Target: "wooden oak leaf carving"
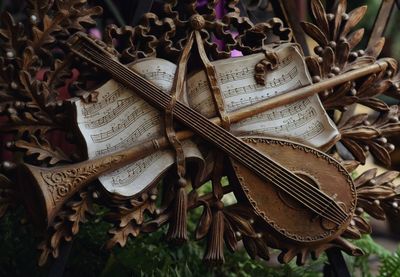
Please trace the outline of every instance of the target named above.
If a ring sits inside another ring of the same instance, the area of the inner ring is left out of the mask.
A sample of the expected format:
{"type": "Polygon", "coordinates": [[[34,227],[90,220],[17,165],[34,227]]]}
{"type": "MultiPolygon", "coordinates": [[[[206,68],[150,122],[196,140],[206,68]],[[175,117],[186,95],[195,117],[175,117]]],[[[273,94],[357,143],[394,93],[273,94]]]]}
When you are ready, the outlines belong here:
{"type": "Polygon", "coordinates": [[[93,214],[92,203],[90,195],[89,197],[89,192],[82,192],[78,195],[80,195],[80,200],[76,201],[71,201],[67,204],[70,209],[73,213],[67,216],[68,220],[72,222],[72,224],[71,231],[73,235],[76,235],[79,231],[79,224],[82,223],[86,223],[87,221],[87,214],[93,214]]]}
{"type": "MultiPolygon", "coordinates": [[[[48,34],[52,34],[51,33],[56,30],[50,30],[51,26],[47,26],[50,29],[45,29],[46,27],[46,24],[43,30],[40,30],[37,26],[32,27],[33,36],[32,34],[33,40],[33,45],[37,46],[38,45],[42,46],[48,44],[50,44],[56,41],[56,39],[52,36],[48,34]]],[[[48,16],[45,17],[48,18],[48,16]]]]}
{"type": "Polygon", "coordinates": [[[38,246],[38,250],[40,251],[40,255],[38,261],[39,266],[41,266],[45,265],[48,259],[49,255],[51,255],[52,250],[49,248],[47,244],[48,244],[47,240],[43,240],[38,246]]]}
{"type": "Polygon", "coordinates": [[[92,7],[88,8],[83,6],[78,7],[78,9],[75,5],[74,8],[73,15],[77,15],[74,17],[70,18],[70,28],[73,29],[80,30],[84,28],[83,25],[93,25],[96,23],[93,17],[97,16],[102,14],[103,11],[101,7],[99,6],[92,7]]]}
{"type": "Polygon", "coordinates": [[[353,219],[355,223],[356,228],[357,227],[361,234],[370,234],[372,231],[371,225],[366,221],[366,219],[360,216],[354,216],[353,219]]]}
{"type": "Polygon", "coordinates": [[[377,111],[383,111],[381,112],[387,111],[389,110],[389,106],[384,102],[383,101],[376,98],[369,98],[367,99],[362,99],[358,102],[361,104],[377,111]]]}
{"type": "Polygon", "coordinates": [[[22,46],[26,43],[26,39],[23,25],[15,22],[11,14],[7,12],[3,12],[1,15],[1,25],[5,27],[0,30],[0,35],[5,41],[5,45],[9,51],[13,51],[15,58],[19,52],[23,50],[22,46]]]}
{"type": "Polygon", "coordinates": [[[338,4],[337,2],[336,12],[334,12],[334,27],[332,31],[331,38],[334,40],[336,40],[338,36],[338,34],[340,30],[340,26],[342,22],[342,15],[346,12],[347,6],[347,0],[339,0],[338,4]]]}
{"type": "Polygon", "coordinates": [[[126,207],[122,206],[118,207],[119,211],[119,212],[114,214],[114,219],[115,219],[120,222],[119,223],[119,227],[123,227],[132,222],[136,223],[136,224],[140,225],[144,222],[145,216],[144,216],[147,211],[151,214],[155,213],[156,207],[155,202],[150,199],[147,198],[147,199],[140,203],[132,207],[126,207]]]}
{"type": "Polygon", "coordinates": [[[130,223],[125,226],[121,228],[116,229],[112,229],[108,232],[113,235],[111,239],[107,241],[106,246],[107,249],[111,249],[113,247],[117,244],[118,244],[122,247],[124,247],[125,246],[130,235],[134,237],[138,236],[140,232],[140,227],[134,223],[130,223]]]}
{"type": "Polygon", "coordinates": [[[25,102],[25,105],[30,114],[34,117],[35,120],[49,124],[53,123],[52,118],[48,113],[48,107],[49,103],[53,102],[57,96],[57,93],[52,90],[48,87],[46,83],[36,80],[32,79],[30,74],[25,71],[21,71],[19,75],[19,79],[24,88],[25,98],[26,96],[29,100],[25,102]]]}
{"type": "Polygon", "coordinates": [[[132,209],[127,208],[120,208],[119,211],[118,216],[117,214],[115,215],[120,217],[120,222],[119,227],[123,227],[127,225],[132,221],[139,225],[143,223],[144,219],[144,213],[147,209],[147,207],[143,205],[142,205],[132,210],[132,209]]]}
{"type": "Polygon", "coordinates": [[[88,7],[86,0],[61,0],[56,2],[59,12],[64,15],[67,22],[64,27],[65,27],[69,30],[83,30],[85,25],[94,25],[95,23],[94,17],[102,14],[102,9],[100,6],[88,7]]]}
{"type": "Polygon", "coordinates": [[[65,161],[69,162],[71,161],[68,157],[62,150],[57,147],[51,145],[47,140],[43,138],[39,140],[36,136],[30,136],[31,141],[19,140],[15,142],[15,146],[19,148],[27,150],[26,155],[37,155],[36,158],[39,162],[48,159],[49,159],[49,165],[53,165],[61,161],[65,161]]]}
{"type": "Polygon", "coordinates": [[[37,16],[39,18],[43,18],[52,6],[54,1],[52,0],[28,0],[28,9],[30,10],[30,14],[37,16]]]}
{"type": "Polygon", "coordinates": [[[54,258],[58,258],[60,245],[64,242],[68,242],[72,240],[73,236],[79,232],[79,223],[85,223],[87,219],[87,214],[93,214],[92,205],[92,199],[89,190],[80,192],[79,196],[80,200],[73,199],[69,200],[65,205],[58,213],[55,221],[49,229],[46,238],[40,243],[38,248],[41,252],[39,259],[39,265],[41,266],[45,264],[50,255],[54,258]]]}
{"type": "MultiPolygon", "coordinates": [[[[105,219],[113,223],[114,227],[109,232],[113,237],[107,242],[106,247],[111,248],[117,244],[124,246],[129,236],[131,235],[135,237],[141,232],[142,224],[145,224],[146,230],[151,232],[153,227],[157,228],[160,226],[156,223],[150,226],[145,223],[145,213],[154,214],[156,209],[156,205],[155,200],[149,195],[156,195],[156,187],[152,190],[130,199],[125,203],[117,204],[114,210],[106,215],[105,219]]],[[[164,222],[160,224],[166,223],[164,222]]]]}
{"type": "Polygon", "coordinates": [[[48,231],[47,237],[39,244],[38,248],[41,252],[39,259],[39,265],[42,266],[46,263],[48,258],[50,255],[54,258],[57,258],[59,255],[59,248],[61,244],[66,241],[67,242],[71,241],[73,236],[72,236],[69,222],[66,218],[68,215],[68,211],[62,210],[58,215],[57,221],[53,223],[52,227],[48,231]]]}
{"type": "Polygon", "coordinates": [[[29,121],[21,119],[21,118],[14,117],[13,120],[13,124],[10,124],[0,125],[0,132],[4,132],[17,131],[19,137],[26,133],[29,135],[33,135],[38,133],[42,134],[46,134],[50,129],[53,129],[53,126],[38,124],[37,124],[36,120],[35,122],[29,123],[29,121]]]}
{"type": "Polygon", "coordinates": [[[386,218],[385,212],[380,205],[373,201],[368,200],[361,198],[357,201],[358,206],[363,208],[365,212],[366,212],[371,216],[377,219],[381,220],[385,220],[386,218]]]}
{"type": "Polygon", "coordinates": [[[32,47],[28,46],[29,47],[26,47],[23,53],[22,60],[22,70],[29,72],[31,74],[36,74],[40,66],[40,62],[39,58],[32,47]]]}
{"type": "Polygon", "coordinates": [[[51,237],[50,242],[50,246],[52,249],[52,254],[54,258],[58,257],[59,247],[62,241],[71,241],[72,239],[71,228],[70,230],[69,224],[68,224],[66,219],[67,213],[63,214],[65,215],[60,215],[60,221],[54,223],[53,227],[54,231],[54,232],[51,237]]]}

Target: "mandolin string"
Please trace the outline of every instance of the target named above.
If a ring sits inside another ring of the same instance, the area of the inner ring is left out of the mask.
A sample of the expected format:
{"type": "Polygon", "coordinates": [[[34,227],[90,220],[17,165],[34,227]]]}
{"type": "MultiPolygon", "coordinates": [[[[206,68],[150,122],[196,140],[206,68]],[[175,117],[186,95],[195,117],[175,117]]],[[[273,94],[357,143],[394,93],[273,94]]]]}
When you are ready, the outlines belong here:
{"type": "MultiPolygon", "coordinates": [[[[258,174],[267,179],[272,180],[273,183],[279,183],[279,179],[273,179],[264,173],[264,168],[262,168],[262,171],[258,170],[257,169],[258,174]]],[[[245,160],[241,159],[240,160],[240,155],[236,155],[236,159],[240,162],[241,162],[245,165],[247,164],[249,168],[253,168],[252,164],[248,164],[245,160]]],[[[333,202],[326,204],[322,201],[323,208],[320,209],[324,211],[321,213],[325,213],[327,209],[326,208],[328,204],[328,208],[332,203],[333,202]]],[[[292,178],[292,181],[285,180],[288,182],[295,185],[297,184],[292,182],[294,181],[299,185],[304,185],[296,181],[298,180],[292,178]]],[[[336,215],[340,217],[338,218],[343,218],[340,213],[340,211],[335,210],[334,213],[336,215]]],[[[317,196],[315,200],[316,200],[320,203],[315,203],[317,204],[321,204],[322,198],[320,201],[319,196],[314,194],[314,196],[317,196]]],[[[311,199],[310,198],[306,196],[309,194],[302,194],[304,195],[306,199],[311,199]]],[[[263,154],[261,154],[261,159],[266,159],[265,158],[263,154]]],[[[275,166],[275,168],[279,170],[279,166],[275,166]]],[[[288,174],[292,174],[289,172],[284,172],[286,173],[290,176],[292,176],[288,174]]],[[[305,183],[307,187],[309,187],[309,183],[305,183]]],[[[255,150],[254,152],[255,154],[259,151],[255,150]]],[[[267,169],[271,168],[267,164],[267,169]]],[[[281,174],[283,178],[286,175],[282,174],[281,174]]],[[[256,163],[255,163],[253,158],[253,164],[258,164],[256,163]]],[[[269,162],[270,161],[266,160],[263,162],[269,162]]],[[[294,189],[299,188],[297,185],[294,189]]],[[[228,153],[230,152],[231,153],[233,151],[227,151],[228,153]]],[[[304,192],[304,189],[299,191],[304,192]]],[[[275,172],[280,172],[275,170],[275,172]]],[[[311,198],[312,200],[315,198],[311,198]]],[[[257,159],[256,162],[258,162],[257,159]]],[[[252,169],[255,170],[255,168],[252,169]]],[[[295,195],[294,198],[296,198],[295,195]]],[[[315,191],[310,191],[313,192],[315,191]]]]}
{"type": "MultiPolygon", "coordinates": [[[[278,169],[278,171],[281,166],[277,165],[274,164],[269,161],[267,157],[266,157],[257,150],[251,147],[246,144],[243,144],[248,148],[259,156],[260,156],[266,161],[263,161],[269,163],[265,166],[268,168],[272,168],[269,165],[273,166],[273,168],[278,169]]],[[[240,155],[236,155],[238,160],[241,160],[243,164],[247,164],[241,159],[240,159],[240,155]]],[[[264,178],[269,177],[266,179],[271,179],[271,177],[267,176],[264,173],[262,174],[264,178]]],[[[308,188],[309,186],[309,184],[304,181],[305,180],[299,179],[302,180],[300,181],[305,183],[308,188]]],[[[193,126],[198,125],[195,120],[195,122],[191,122],[193,126]]],[[[258,160],[254,160],[257,162],[261,164],[263,163],[258,160]]],[[[328,205],[331,203],[325,204],[327,203],[322,202],[323,205],[328,205]]],[[[284,173],[291,174],[292,176],[291,172],[287,172],[287,171],[284,173]]],[[[219,137],[216,137],[215,140],[218,141],[219,137]]],[[[276,182],[279,182],[279,179],[276,179],[276,182]]],[[[277,170],[276,170],[271,170],[274,171],[276,174],[277,170]]],[[[224,141],[220,141],[221,145],[224,141]]],[[[228,151],[228,152],[232,153],[232,150],[228,151]]],[[[282,170],[281,170],[277,173],[282,172],[282,170]]],[[[291,180],[293,181],[297,181],[296,178],[295,180],[291,180]]],[[[253,162],[253,164],[258,164],[254,162],[253,162]]],[[[323,206],[325,210],[325,208],[327,206],[323,206]]],[[[255,168],[251,166],[250,168],[254,168],[253,169],[255,168]]],[[[282,169],[285,171],[285,170],[283,167],[282,169]]],[[[294,175],[297,179],[298,177],[294,175]]],[[[260,169],[263,171],[263,168],[260,169]]],[[[243,152],[240,153],[243,154],[243,152]]],[[[249,156],[252,157],[252,155],[249,156]]],[[[259,170],[258,170],[259,172],[261,171],[259,170]]],[[[239,147],[238,150],[240,149],[239,147]]],[[[310,191],[313,192],[315,191],[310,191]]]]}
{"type": "Polygon", "coordinates": [[[326,206],[323,210],[323,212],[326,212],[326,206]]]}
{"type": "MultiPolygon", "coordinates": [[[[323,213],[322,211],[323,214],[326,213],[327,210],[325,205],[323,209],[322,208],[323,213]]],[[[157,90],[157,95],[159,93],[157,90]]],[[[307,186],[308,187],[309,187],[308,183],[307,186]]],[[[331,203],[327,205],[333,204],[331,203]]],[[[119,65],[118,62],[117,65],[119,65]]],[[[148,89],[148,87],[145,88],[148,89]]],[[[296,198],[295,195],[294,197],[296,198]]],[[[275,182],[277,182],[276,180],[275,182]]]]}
{"type": "MultiPolygon", "coordinates": [[[[324,211],[321,213],[326,213],[326,209],[327,211],[326,207],[326,205],[324,209],[321,209],[324,211]]],[[[277,181],[278,180],[274,181],[277,182],[277,181]]],[[[309,186],[308,184],[307,187],[309,186]]],[[[294,197],[296,198],[295,195],[294,197]]],[[[146,89],[148,89],[147,87],[146,89]]],[[[157,93],[158,95],[158,92],[157,93]]],[[[296,177],[297,177],[297,176],[296,175],[296,177]]],[[[267,179],[268,179],[268,178],[267,177],[267,179]]],[[[318,199],[318,198],[317,197],[317,199],[318,199]]]]}
{"type": "MultiPolygon", "coordinates": [[[[326,211],[331,211],[331,209],[326,209],[326,206],[325,206],[321,209],[324,216],[325,215],[324,213],[328,212],[326,211]]],[[[102,60],[96,59],[101,62],[105,65],[109,66],[109,63],[105,63],[108,61],[106,60],[102,60]]],[[[99,58],[97,56],[92,53],[89,52],[89,54],[95,58],[99,58]]],[[[115,69],[122,74],[125,72],[121,72],[118,67],[114,67],[114,69],[115,69]]],[[[163,99],[158,98],[158,101],[160,101],[160,103],[164,102],[163,99]]],[[[308,188],[310,187],[308,183],[306,183],[306,189],[308,186],[308,188]]],[[[159,94],[158,89],[156,93],[153,94],[155,95],[159,94]]],[[[247,164],[241,159],[240,159],[242,163],[247,164]]],[[[149,89],[149,87],[145,87],[144,89],[149,89]]],[[[299,185],[303,185],[304,187],[304,184],[298,183],[299,185]]],[[[338,215],[337,212],[338,212],[336,209],[336,216],[338,215]]],[[[339,214],[339,218],[343,218],[340,216],[340,212],[339,214]]],[[[275,180],[275,183],[279,181],[277,180],[275,180]]],[[[261,171],[257,170],[259,173],[260,175],[260,172],[261,171]]],[[[120,66],[117,62],[116,64],[119,66],[120,66]]],[[[317,200],[319,200],[319,197],[317,197],[317,200]]],[[[326,205],[329,205],[333,203],[330,203],[326,205]]],[[[251,164],[249,164],[250,167],[251,169],[251,164]]],[[[264,178],[267,177],[269,176],[264,176],[264,178]]],[[[295,198],[296,198],[296,196],[292,196],[295,198]]],[[[125,75],[126,74],[123,74],[127,77],[129,77],[125,75]]],[[[325,205],[327,204],[322,203],[325,205]]],[[[344,211],[339,210],[342,212],[344,211]]],[[[143,89],[142,86],[141,88],[143,89]]],[[[230,152],[232,151],[227,151],[230,152]]],[[[290,174],[289,171],[288,173],[290,174]]],[[[266,174],[261,174],[264,175],[266,174]]],[[[269,179],[271,178],[266,178],[269,179]]],[[[298,180],[293,180],[296,181],[298,180]]],[[[303,192],[304,194],[304,189],[303,192]]],[[[328,200],[329,201],[332,199],[328,200]]],[[[163,94],[165,94],[164,92],[163,94]]],[[[311,192],[313,192],[312,190],[311,192]]],[[[318,192],[320,192],[319,190],[318,192]]],[[[290,192],[289,194],[291,194],[290,192]]],[[[320,206],[319,208],[321,208],[320,206]]],[[[254,164],[254,161],[253,162],[254,164]]],[[[276,173],[276,170],[275,171],[276,173]]]]}

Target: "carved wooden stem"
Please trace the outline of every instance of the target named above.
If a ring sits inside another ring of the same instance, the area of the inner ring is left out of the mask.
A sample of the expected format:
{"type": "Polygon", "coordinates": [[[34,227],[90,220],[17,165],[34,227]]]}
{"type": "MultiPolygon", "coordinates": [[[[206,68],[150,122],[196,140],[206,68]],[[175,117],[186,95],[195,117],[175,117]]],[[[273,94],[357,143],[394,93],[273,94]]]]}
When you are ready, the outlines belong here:
{"type": "MultiPolygon", "coordinates": [[[[120,168],[126,165],[146,157],[159,150],[165,149],[170,145],[165,137],[157,139],[135,146],[129,149],[120,151],[103,157],[74,164],[50,168],[44,168],[23,164],[21,168],[25,174],[20,176],[29,176],[32,182],[19,182],[24,185],[23,190],[30,197],[26,197],[27,207],[33,218],[40,225],[50,225],[54,219],[58,211],[67,200],[78,191],[102,175],[120,168]],[[34,202],[33,193],[40,195],[40,204],[34,202]]],[[[289,92],[236,111],[229,114],[230,122],[234,123],[249,117],[280,106],[292,103],[310,96],[348,81],[385,70],[388,65],[384,58],[369,66],[342,74],[333,78],[322,81],[318,83],[289,92]]],[[[193,132],[187,130],[176,133],[179,140],[184,140],[193,136],[193,132]]],[[[220,124],[220,118],[213,118],[209,120],[216,124],[220,124]]]]}

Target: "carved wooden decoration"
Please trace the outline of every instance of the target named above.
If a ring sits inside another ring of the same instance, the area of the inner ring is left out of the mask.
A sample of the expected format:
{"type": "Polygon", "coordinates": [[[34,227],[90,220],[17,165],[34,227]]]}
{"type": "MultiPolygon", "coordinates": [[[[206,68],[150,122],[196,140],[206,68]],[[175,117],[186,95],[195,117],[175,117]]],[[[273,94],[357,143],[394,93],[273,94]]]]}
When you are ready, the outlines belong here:
{"type": "Polygon", "coordinates": [[[305,57],[300,45],[293,43],[292,31],[278,18],[255,24],[240,15],[235,1],[223,1],[227,13],[220,19],[216,15],[217,0],[201,4],[196,1],[167,1],[161,14],[146,13],[138,26],[106,26],[103,42],[85,33],[87,26],[95,24],[93,18],[102,14],[101,7],[89,7],[85,0],[57,0],[53,2],[29,1],[28,22],[17,23],[9,13],[3,13],[1,27],[0,92],[0,134],[9,136],[7,148],[18,155],[11,161],[3,161],[1,170],[0,217],[9,208],[22,202],[31,219],[44,233],[39,264],[43,265],[50,256],[57,258],[61,244],[72,239],[92,212],[94,203],[105,207],[107,213],[103,220],[113,223],[107,247],[124,246],[129,238],[154,231],[168,224],[167,238],[172,242],[183,243],[188,239],[186,225],[188,213],[196,207],[204,207],[194,237],[207,240],[204,260],[213,263],[224,262],[224,245],[234,252],[240,240],[251,257],[269,258],[269,248],[281,249],[280,262],[287,263],[296,257],[300,266],[310,256],[316,258],[328,248],[339,248],[352,255],[362,255],[362,251],[349,241],[372,231],[364,215],[384,220],[386,215],[398,212],[399,191],[393,181],[399,173],[389,170],[377,176],[377,169],[368,170],[352,181],[351,174],[370,155],[389,169],[394,145],[388,141],[400,132],[398,105],[389,106],[377,97],[384,94],[400,99],[397,62],[392,58],[378,59],[385,38],[378,38],[364,50],[354,50],[364,35],[364,29],[352,30],[366,13],[365,5],[347,13],[346,0],[339,0],[334,10],[327,12],[319,0],[310,1],[314,23],[302,22],[301,27],[317,44],[312,55],[305,57]],[[376,116],[371,120],[367,114],[353,114],[346,110],[355,103],[375,110],[376,116]],[[74,151],[66,154],[55,139],[49,139],[53,133],[70,143],[74,151]],[[232,192],[237,204],[224,205],[223,196],[232,192]],[[58,93],[59,88],[67,86],[71,97],[63,100],[58,93]],[[207,181],[212,183],[212,192],[201,195],[202,187],[207,181]],[[242,52],[243,57],[231,58],[233,50],[242,52]],[[223,186],[220,179],[228,175],[229,185],[223,186]]]}

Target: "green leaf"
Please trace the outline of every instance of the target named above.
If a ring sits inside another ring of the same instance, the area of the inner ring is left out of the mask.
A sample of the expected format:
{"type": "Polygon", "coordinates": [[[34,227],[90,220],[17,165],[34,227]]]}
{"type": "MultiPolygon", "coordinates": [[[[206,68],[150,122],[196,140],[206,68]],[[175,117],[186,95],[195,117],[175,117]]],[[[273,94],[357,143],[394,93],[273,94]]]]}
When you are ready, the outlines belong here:
{"type": "Polygon", "coordinates": [[[379,272],[379,276],[400,276],[400,247],[396,252],[391,255],[385,256],[385,257],[382,261],[381,268],[380,266],[379,272]]]}

